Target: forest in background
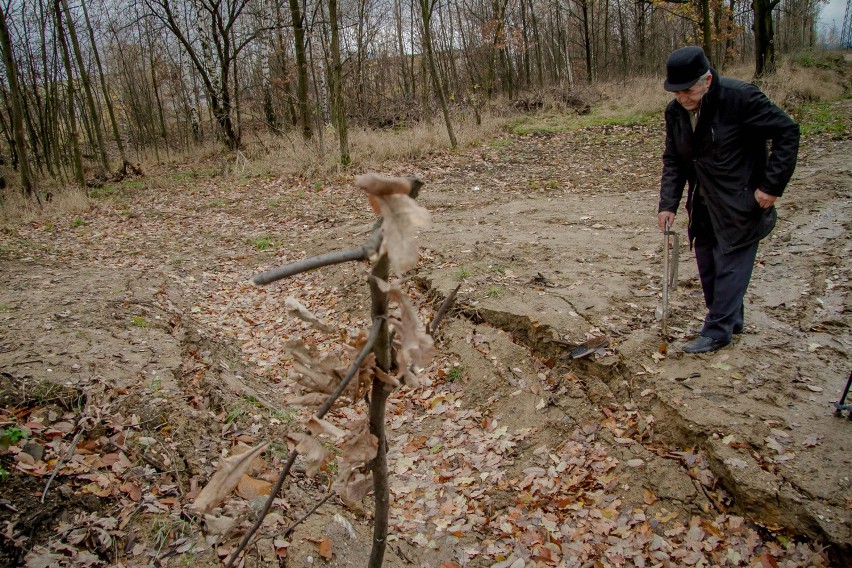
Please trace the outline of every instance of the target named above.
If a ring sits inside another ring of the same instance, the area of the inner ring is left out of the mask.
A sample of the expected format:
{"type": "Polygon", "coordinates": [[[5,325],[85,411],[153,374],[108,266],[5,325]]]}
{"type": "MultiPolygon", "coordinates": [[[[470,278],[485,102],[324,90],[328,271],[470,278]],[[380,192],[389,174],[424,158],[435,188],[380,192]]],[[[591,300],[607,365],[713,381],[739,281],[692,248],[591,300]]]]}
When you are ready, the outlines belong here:
{"type": "Polygon", "coordinates": [[[686,44],[701,44],[717,69],[749,63],[756,78],[773,73],[781,55],[806,52],[816,46],[816,25],[822,3],[818,0],[629,0],[320,0],[6,0],[0,4],[0,43],[3,59],[0,157],[7,175],[27,195],[39,200],[39,180],[84,187],[148,155],[157,161],[211,142],[240,151],[248,133],[287,138],[288,143],[334,147],[339,164],[350,163],[349,127],[400,128],[423,122],[441,122],[452,149],[458,146],[453,123],[463,118],[477,122],[496,103],[534,111],[546,93],[564,107],[583,106],[573,94],[579,86],[658,73],[671,49],[686,44]]]}

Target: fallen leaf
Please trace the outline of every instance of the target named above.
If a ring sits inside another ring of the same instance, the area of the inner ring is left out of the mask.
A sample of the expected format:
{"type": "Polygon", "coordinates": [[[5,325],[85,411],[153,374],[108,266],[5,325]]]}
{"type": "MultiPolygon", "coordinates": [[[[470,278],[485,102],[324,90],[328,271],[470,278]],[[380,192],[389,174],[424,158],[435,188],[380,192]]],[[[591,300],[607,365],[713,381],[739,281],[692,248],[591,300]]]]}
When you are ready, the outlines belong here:
{"type": "Polygon", "coordinates": [[[326,538],[322,538],[318,546],[318,554],[327,561],[331,560],[332,556],[332,543],[330,539],[326,538]]]}
{"type": "Polygon", "coordinates": [[[288,296],[284,302],[290,314],[314,326],[315,328],[325,332],[333,332],[334,328],[328,324],[322,321],[318,318],[296,299],[288,296]]]}
{"type": "Polygon", "coordinates": [[[210,512],[230,494],[239,482],[246,469],[250,467],[254,459],[266,449],[269,443],[265,442],[244,453],[226,458],[221,459],[218,471],[212,477],[208,483],[201,491],[192,506],[198,511],[205,514],[210,512]]]}
{"type": "Polygon", "coordinates": [[[773,556],[767,552],[763,552],[760,557],[761,564],[763,568],[778,568],[778,564],[773,556]]]}
{"type": "Polygon", "coordinates": [[[247,500],[251,500],[259,496],[266,496],[270,494],[272,485],[270,482],[253,478],[243,474],[237,486],[237,493],[243,498],[247,500]]]}
{"type": "Polygon", "coordinates": [[[803,443],[804,447],[814,447],[818,445],[823,436],[813,433],[806,437],[803,443]]]}

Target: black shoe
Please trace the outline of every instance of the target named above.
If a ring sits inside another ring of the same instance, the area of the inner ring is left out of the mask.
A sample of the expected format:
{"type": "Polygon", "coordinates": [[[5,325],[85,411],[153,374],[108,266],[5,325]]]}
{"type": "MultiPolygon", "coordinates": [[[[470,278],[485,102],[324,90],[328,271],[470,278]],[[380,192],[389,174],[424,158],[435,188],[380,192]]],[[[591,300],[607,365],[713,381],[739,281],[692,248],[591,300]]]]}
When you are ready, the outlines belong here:
{"type": "Polygon", "coordinates": [[[744,330],[744,326],[740,325],[736,326],[734,326],[733,330],[733,334],[737,335],[742,334],[744,330]]]}
{"type": "Polygon", "coordinates": [[[712,352],[722,348],[730,344],[730,341],[715,340],[715,339],[703,336],[699,336],[694,340],[684,346],[682,350],[687,353],[699,353],[712,352]]]}

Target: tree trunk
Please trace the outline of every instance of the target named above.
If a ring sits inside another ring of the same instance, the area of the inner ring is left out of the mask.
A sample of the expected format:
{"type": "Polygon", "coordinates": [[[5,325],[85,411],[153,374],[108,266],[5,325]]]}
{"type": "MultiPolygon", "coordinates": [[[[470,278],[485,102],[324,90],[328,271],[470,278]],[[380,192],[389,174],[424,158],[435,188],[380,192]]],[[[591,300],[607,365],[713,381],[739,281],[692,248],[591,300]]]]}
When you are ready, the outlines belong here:
{"type": "Polygon", "coordinates": [[[440,102],[452,150],[456,150],[458,145],[453,128],[449,113],[448,105],[440,81],[435,64],[432,44],[431,25],[431,18],[436,0],[420,0],[423,25],[424,40],[429,71],[431,76],[434,90],[440,102]]]}
{"type": "MultiPolygon", "coordinates": [[[[371,465],[373,476],[375,509],[386,513],[374,515],[373,541],[368,568],[381,568],[386,547],[388,528],[389,487],[387,481],[387,444],[385,429],[386,402],[390,393],[389,385],[375,377],[372,386],[369,412],[370,432],[377,437],[378,443],[377,453],[371,465]]],[[[391,372],[391,341],[387,322],[388,306],[387,294],[379,288],[377,280],[387,281],[390,273],[388,254],[383,254],[373,267],[369,284],[371,292],[371,313],[373,321],[379,320],[380,329],[373,349],[376,359],[376,365],[385,372],[391,372]]]]}
{"type": "Polygon", "coordinates": [[[332,113],[338,133],[341,165],[345,166],[349,165],[351,161],[348,142],[348,128],[343,90],[342,76],[342,67],[340,55],[339,23],[337,13],[337,0],[328,0],[329,17],[331,28],[331,61],[330,78],[331,96],[333,109],[332,113]]]}
{"type": "Polygon", "coordinates": [[[67,116],[69,127],[69,133],[72,156],[72,163],[75,180],[80,187],[84,187],[86,185],[82,162],[82,157],[79,145],[79,134],[77,128],[76,113],[74,99],[73,73],[68,46],[66,41],[63,27],[61,10],[57,9],[54,13],[56,24],[56,33],[60,46],[63,60],[66,71],[67,93],[67,116]]]}
{"type": "Polygon", "coordinates": [[[579,0],[582,15],[581,19],[583,35],[583,42],[585,54],[585,58],[587,78],[587,83],[592,83],[594,80],[592,60],[592,52],[591,37],[589,25],[589,19],[588,0],[579,0]]]}
{"type": "Polygon", "coordinates": [[[295,42],[295,53],[297,72],[297,105],[300,125],[303,137],[309,140],[312,136],[312,119],[308,96],[308,69],[305,40],[304,21],[300,6],[299,0],[289,0],[289,3],[293,26],[295,42]]]}
{"type": "Polygon", "coordinates": [[[62,8],[66,16],[66,26],[72,44],[73,50],[78,66],[78,70],[83,88],[84,96],[89,113],[101,167],[106,174],[110,171],[109,161],[107,155],[101,126],[100,115],[95,104],[88,73],[86,69],[76,32],[76,28],[71,15],[67,0],[60,0],[62,8]]]}
{"type": "Polygon", "coordinates": [[[703,42],[702,44],[703,50],[709,62],[713,63],[712,42],[713,33],[711,24],[712,20],[711,19],[710,0],[700,0],[702,38],[703,42]]]}
{"type": "Polygon", "coordinates": [[[394,13],[396,21],[397,42],[398,46],[400,63],[400,69],[402,80],[402,89],[403,99],[408,100],[412,95],[412,90],[410,86],[409,78],[407,70],[407,56],[405,51],[402,20],[401,0],[394,0],[394,13]]]}
{"type": "Polygon", "coordinates": [[[3,59],[10,90],[12,113],[12,124],[13,136],[19,159],[19,168],[22,190],[25,196],[34,197],[39,200],[38,195],[34,187],[28,156],[24,129],[22,97],[21,89],[18,80],[18,73],[5,14],[1,5],[0,7],[0,47],[3,53],[3,59]]]}
{"type": "Polygon", "coordinates": [[[775,58],[774,29],[772,17],[772,12],[780,0],[752,0],[752,6],[754,18],[753,27],[755,47],[755,77],[759,78],[766,74],[771,74],[775,72],[775,58]]]}
{"type": "Polygon", "coordinates": [[[128,161],[126,155],[115,114],[114,106],[110,97],[98,49],[93,30],[86,6],[86,2],[81,2],[82,7],[93,52],[98,72],[99,80],[106,107],[109,115],[112,132],[119,151],[120,158],[123,163],[128,161]]]}

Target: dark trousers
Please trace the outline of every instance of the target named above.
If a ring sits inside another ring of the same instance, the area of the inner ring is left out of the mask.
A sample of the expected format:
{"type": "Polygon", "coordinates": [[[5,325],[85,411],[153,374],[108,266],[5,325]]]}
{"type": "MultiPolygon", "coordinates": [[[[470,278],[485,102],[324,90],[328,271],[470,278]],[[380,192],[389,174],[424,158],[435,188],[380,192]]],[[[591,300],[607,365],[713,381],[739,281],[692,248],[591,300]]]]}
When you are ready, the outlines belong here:
{"type": "Polygon", "coordinates": [[[725,254],[713,237],[707,239],[695,238],[694,247],[700,279],[708,312],[700,335],[722,341],[731,341],[733,333],[741,331],[744,324],[744,306],[743,301],[750,281],[758,247],[758,242],[725,254]]]}

